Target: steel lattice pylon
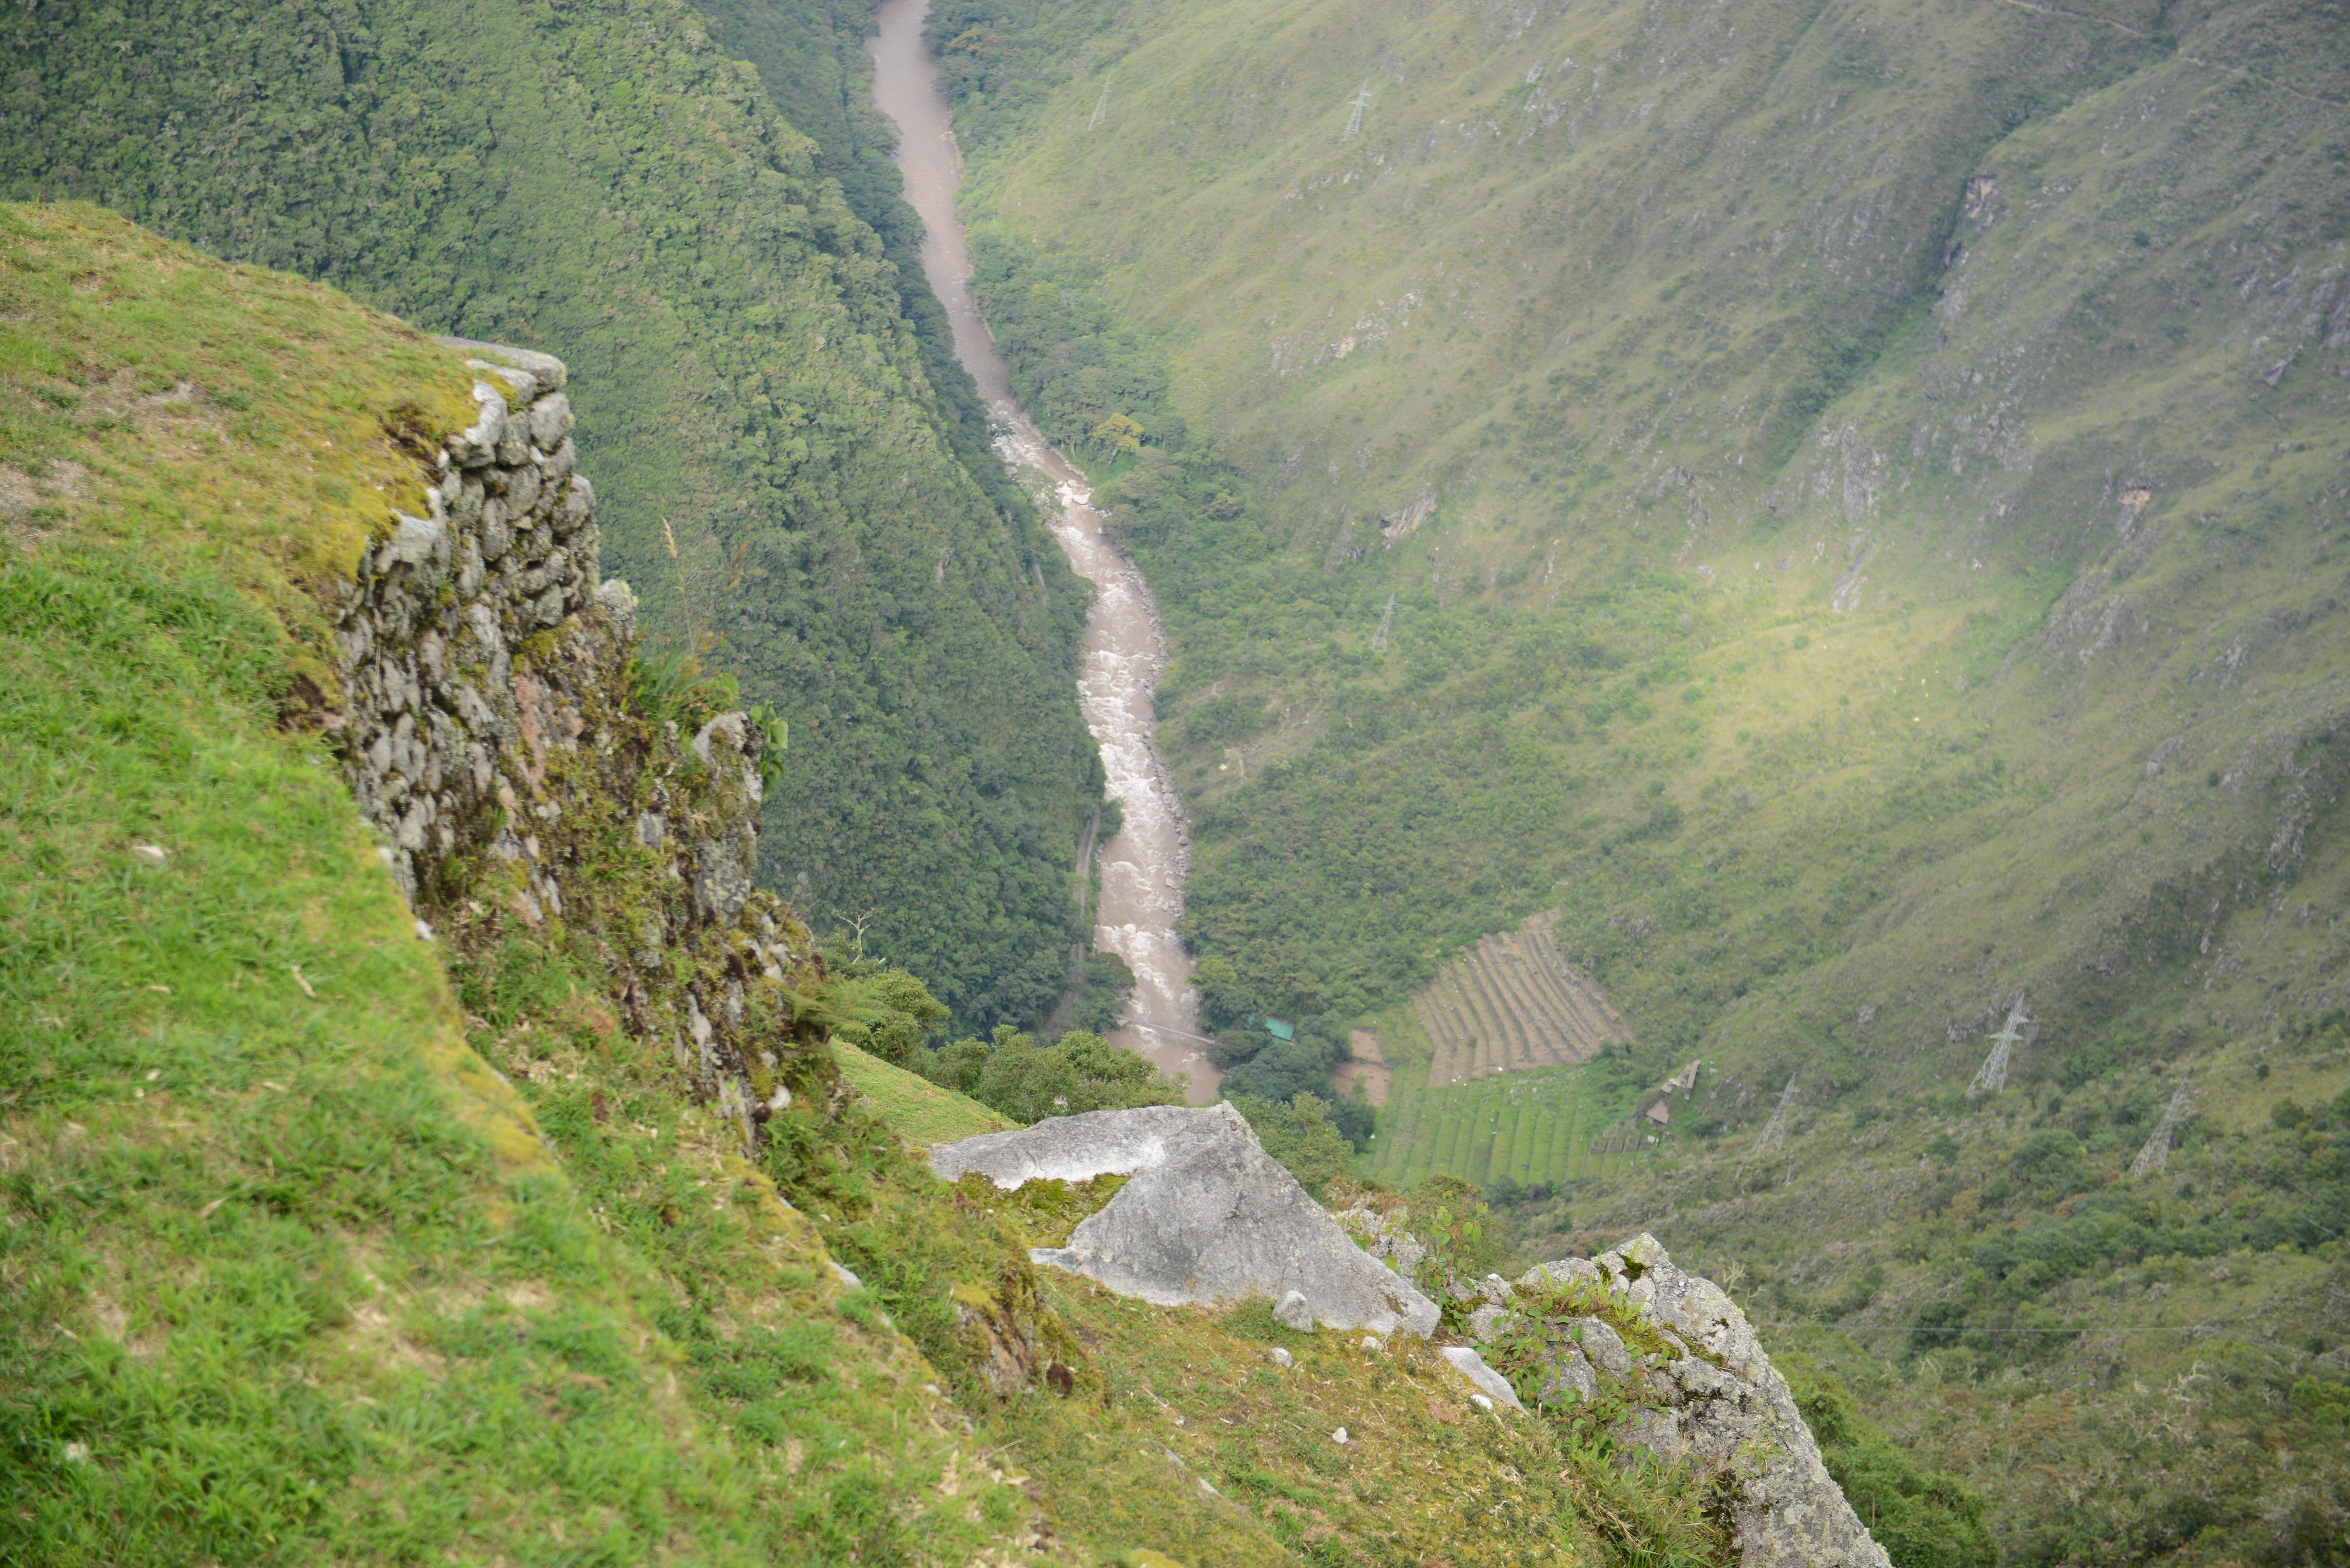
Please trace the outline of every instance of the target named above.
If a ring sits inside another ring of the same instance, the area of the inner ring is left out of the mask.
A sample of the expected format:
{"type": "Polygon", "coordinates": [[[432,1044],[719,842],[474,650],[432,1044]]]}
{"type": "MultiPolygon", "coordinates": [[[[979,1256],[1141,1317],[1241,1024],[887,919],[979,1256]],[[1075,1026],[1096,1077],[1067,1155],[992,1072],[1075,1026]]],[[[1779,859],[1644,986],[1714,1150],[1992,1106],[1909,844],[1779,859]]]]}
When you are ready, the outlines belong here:
{"type": "Polygon", "coordinates": [[[1754,1145],[1754,1153],[1761,1153],[1778,1147],[1783,1141],[1790,1127],[1796,1101],[1797,1078],[1792,1075],[1785,1086],[1781,1100],[1754,1145]]]}
{"type": "Polygon", "coordinates": [[[2003,1090],[2013,1047],[2026,1039],[2018,1030],[2033,1022],[2024,1013],[2022,996],[2017,997],[2001,1032],[1989,1037],[1993,1041],[1993,1047],[1969,1087],[1968,1096],[1970,1100],[1984,1094],[1996,1095],[2003,1090]]]}
{"type": "Polygon", "coordinates": [[[2188,1085],[2180,1084],[2147,1143],[2135,1158],[2129,1169],[2132,1179],[2166,1171],[2173,1130],[2187,1112],[2189,1102],[2188,1085]]]}

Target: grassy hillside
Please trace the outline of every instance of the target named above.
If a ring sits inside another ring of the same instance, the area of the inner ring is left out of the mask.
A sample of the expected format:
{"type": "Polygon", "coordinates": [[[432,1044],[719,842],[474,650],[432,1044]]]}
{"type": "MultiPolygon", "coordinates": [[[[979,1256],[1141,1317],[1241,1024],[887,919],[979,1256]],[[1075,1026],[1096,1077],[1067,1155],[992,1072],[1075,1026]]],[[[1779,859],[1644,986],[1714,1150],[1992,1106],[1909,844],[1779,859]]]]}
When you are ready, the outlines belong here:
{"type": "Polygon", "coordinates": [[[325,599],[397,502],[421,507],[419,471],[387,434],[402,405],[439,421],[471,417],[468,371],[414,331],[295,278],[223,266],[88,208],[0,209],[7,319],[0,327],[0,1265],[11,1284],[0,1319],[0,1556],[19,1563],[500,1560],[756,1562],[838,1555],[901,1521],[968,1554],[1005,1538],[1003,1490],[973,1478],[993,1525],[940,1497],[953,1435],[903,1424],[863,1386],[920,1379],[918,1355],[836,1286],[815,1232],[725,1151],[723,1125],[690,1106],[560,971],[510,963],[503,984],[452,986],[441,943],[421,940],[321,739],[278,726],[278,701],[298,671],[331,656],[325,599]],[[593,1091],[634,1137],[616,1150],[551,1070],[534,1086],[531,1058],[588,1048],[593,1091]]]}
{"type": "Polygon", "coordinates": [[[1607,1177],[1511,1195],[1507,1213],[1524,1250],[1548,1254],[1642,1225],[1667,1238],[1750,1301],[1776,1356],[1797,1351],[1835,1370],[1899,1442],[1994,1500],[1990,1521],[2006,1562],[2337,1563],[2350,1511],[2338,1450],[2350,1402],[2347,1235],[2350,1231],[2350,1035],[2333,1026],[2265,1054],[2235,1046],[2196,1063],[2136,1067],[1973,1107],[1956,1093],[1845,1112],[1799,1105],[1783,1145],[1670,1140],[1635,1154],[1607,1177]],[[2184,1085],[2191,1109],[2163,1168],[2132,1174],[2171,1096],[2184,1085]]]}
{"type": "MultiPolygon", "coordinates": [[[[1284,1012],[1367,1012],[1471,936],[1559,903],[1561,947],[1594,961],[1654,1060],[1702,1046],[1783,1060],[1828,1045],[1853,1082],[1893,1054],[1932,1056],[2027,989],[2076,1044],[2133,1029],[2242,1027],[2270,1009],[2254,983],[2300,946],[2251,883],[2333,883],[2329,537],[2350,488],[2339,449],[2343,119],[2336,11],[2284,5],[2080,21],[2007,6],[1949,12],[1603,10],[1518,18],[1381,7],[1201,7],[1141,17],[1039,4],[983,26],[951,5],[934,16],[978,157],[972,202],[1010,296],[1081,295],[1150,340],[1191,434],[1103,475],[1170,616],[1178,649],[1163,729],[1200,812],[1193,930],[1284,1012]],[[1348,140],[1346,101],[1368,71],[1374,106],[1348,140]]],[[[1042,320],[1027,335],[1083,341],[1091,323],[1042,320]]]]}
{"type": "Polygon", "coordinates": [[[1193,940],[1234,977],[1223,1010],[1344,1022],[1380,1013],[1476,937],[1554,908],[1557,947],[1624,1011],[1635,1038],[1583,1067],[1433,1089],[1399,1068],[1370,1168],[1448,1168],[1490,1179],[1527,1255],[1605,1240],[1637,1223],[1765,1289],[1765,1318],[1854,1378],[1863,1408],[1991,1494],[2001,1551],[2016,1561],[2336,1561],[2345,1509],[2327,1458],[2345,1341],[2340,1044],[2327,1033],[2350,996],[2341,526],[2350,512],[2350,16],[2326,4],[1572,7],[977,5],[933,12],[966,149],[983,295],[1027,396],[1074,399],[1085,365],[1139,360],[1141,451],[1097,456],[1096,478],[1167,610],[1176,651],[1160,726],[1196,813],[1193,940]],[[1694,1055],[1706,1068],[1657,1146],[1534,1155],[1562,1106],[1615,1127],[1694,1055]],[[2030,1016],[2002,1094],[1964,1093],[2017,1000],[2030,1016]],[[2182,1085],[2168,1171],[2129,1173],[2182,1085]],[[1756,1147],[1794,1078],[1783,1142],[1756,1147]]]}
{"type": "Polygon", "coordinates": [[[557,7],[371,0],[332,11],[280,5],[219,17],[172,6],[44,8],[13,23],[11,90],[0,111],[0,196],[91,199],[219,255],[299,271],[432,329],[549,349],[575,368],[581,466],[603,488],[606,569],[629,577],[673,648],[697,649],[789,719],[799,785],[769,815],[764,875],[823,923],[879,912],[867,938],[920,971],[966,1026],[1042,1019],[1069,981],[1075,845],[1099,798],[1099,764],[1076,710],[1070,660],[1085,598],[1055,546],[980,449],[970,409],[935,393],[904,307],[923,287],[902,277],[751,69],[733,62],[691,8],[624,0],[557,7]]]}
{"type": "MultiPolygon", "coordinates": [[[[1062,1563],[1719,1564],[1731,1552],[1709,1479],[1682,1467],[1617,1463],[1615,1400],[1540,1419],[1496,1417],[1425,1346],[1284,1330],[1261,1300],[1222,1312],[1156,1310],[1029,1267],[1026,1248],[1058,1243],[1117,1184],[945,1187],[907,1145],[950,1133],[926,1087],[767,1012],[783,990],[803,1020],[851,1009],[869,1036],[898,1032],[868,1004],[901,985],[838,981],[806,959],[745,1006],[793,1102],[767,1120],[754,1167],[734,1126],[685,1097],[670,1041],[624,1028],[660,967],[616,973],[610,947],[647,942],[629,854],[580,865],[565,918],[534,924],[477,902],[440,908],[429,937],[403,905],[324,737],[280,709],[297,679],[332,659],[329,623],[360,550],[421,487],[408,438],[472,415],[462,357],[316,284],[215,261],[86,206],[8,207],[0,225],[0,1555],[12,1563],[1062,1563]]],[[[1831,1441],[1913,1490],[1929,1482],[1856,1419],[1831,1441]]],[[[660,756],[655,719],[611,692],[615,748],[660,756]]],[[[1621,1299],[1579,1303],[1638,1334],[1621,1299]]],[[[773,950],[806,951],[806,931],[787,921],[773,950]]]]}
{"type": "Polygon", "coordinates": [[[836,1043],[836,1051],[843,1078],[868,1101],[872,1113],[912,1146],[925,1147],[1009,1129],[1018,1125],[979,1102],[847,1045],[836,1043]]]}

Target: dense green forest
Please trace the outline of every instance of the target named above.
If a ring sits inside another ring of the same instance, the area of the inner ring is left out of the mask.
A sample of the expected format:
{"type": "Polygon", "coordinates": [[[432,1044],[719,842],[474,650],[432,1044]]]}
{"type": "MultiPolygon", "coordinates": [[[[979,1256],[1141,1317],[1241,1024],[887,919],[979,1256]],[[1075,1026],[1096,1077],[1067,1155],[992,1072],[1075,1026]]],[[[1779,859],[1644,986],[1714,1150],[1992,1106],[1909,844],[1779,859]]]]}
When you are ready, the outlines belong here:
{"type": "Polygon", "coordinates": [[[1188,925],[1228,1085],[1303,1078],[1376,1025],[1395,1082],[1359,1168],[1402,1186],[1447,1171],[1482,1182],[1521,1258],[1588,1250],[1647,1228],[1749,1300],[1771,1345],[1834,1370],[1855,1396],[1806,1403],[1825,1435],[1859,1414],[1919,1469],[1907,1480],[1832,1453],[1855,1498],[1877,1495],[1898,1562],[2339,1563],[2350,1511],[2333,1458],[2345,1375],[2345,1004],[2350,998],[2341,528],[2350,517],[2350,17],[2317,0],[2026,6],[1444,7],[1305,0],[1147,10],[1093,0],[946,1],[929,24],[956,107],[978,283],[1025,401],[1053,410],[1157,592],[1173,647],[1159,733],[1194,815],[1188,925]],[[1633,1038],[1588,1064],[1431,1085],[1411,994],[1473,940],[1544,909],[1556,950],[1622,1009],[1633,1038]],[[1901,1511],[1946,1482],[1990,1501],[1918,1530],[1901,1511]],[[1970,1084],[2015,1008],[2029,1017],[2002,1083],[1970,1084]],[[1131,452],[1088,441],[1110,391],[1142,433],[1131,452]]]}
{"type": "Polygon", "coordinates": [[[910,258],[913,234],[854,74],[859,10],[834,25],[822,7],[691,10],[626,0],[546,6],[401,2],[328,6],[47,5],[11,18],[9,91],[0,108],[0,194],[92,200],[221,255],[302,272],[429,328],[548,349],[571,366],[581,466],[600,487],[606,571],[629,577],[669,645],[737,674],[747,700],[771,701],[792,726],[791,783],[769,805],[762,871],[821,929],[862,922],[867,945],[914,968],[967,1027],[1042,1020],[1070,982],[1075,845],[1101,796],[1099,762],[1077,715],[1069,673],[1087,591],[984,447],[983,412],[942,345],[938,311],[910,258]]]}
{"type": "Polygon", "coordinates": [[[1149,16],[1088,0],[948,1],[929,20],[973,172],[966,202],[981,294],[1024,396],[1073,445],[1107,408],[1141,425],[1139,451],[1094,453],[1097,487],[1152,581],[1174,642],[1159,732],[1196,815],[1190,932],[1202,956],[1232,964],[1246,1012],[1357,1021],[1392,1003],[1468,940],[1555,907],[1558,940],[1636,1019],[1636,1057],[1660,1076],[1701,1049],[1753,1067],[1715,1124],[1759,1122],[1757,1083],[1799,1062],[1845,1092],[1898,1092],[1886,1064],[1947,1075],[2020,988],[2063,1022],[2067,1053],[2118,1063],[2169,1033],[2230,1036],[2270,1010],[2247,980],[2288,960],[2213,960],[2225,944],[2290,944],[2245,881],[2329,888],[2339,872],[2335,670],[2303,628],[2335,612],[2318,587],[2345,504],[2341,184],[2339,14],[2322,5],[2117,9],[2110,21],[1756,11],[1731,47],[1710,13],[1612,9],[1513,24],[1393,7],[1209,5],[1149,16]],[[2245,658],[2266,661],[2261,702],[2220,697],[2245,658]],[[1368,69],[1373,106],[1350,137],[1347,104],[1368,69]]]}

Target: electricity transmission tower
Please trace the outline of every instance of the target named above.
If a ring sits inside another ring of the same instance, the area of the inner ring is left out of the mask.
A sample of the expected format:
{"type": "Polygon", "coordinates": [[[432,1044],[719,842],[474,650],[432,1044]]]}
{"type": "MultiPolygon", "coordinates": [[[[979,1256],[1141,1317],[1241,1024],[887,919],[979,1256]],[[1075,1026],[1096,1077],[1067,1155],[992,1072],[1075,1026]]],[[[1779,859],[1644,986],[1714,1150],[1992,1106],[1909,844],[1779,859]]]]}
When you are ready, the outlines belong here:
{"type": "Polygon", "coordinates": [[[1099,127],[1103,123],[1106,117],[1107,102],[1110,88],[1111,79],[1110,76],[1106,75],[1104,85],[1097,104],[1088,126],[1089,131],[1099,127]]]}
{"type": "Polygon", "coordinates": [[[1368,106],[1370,99],[1367,78],[1356,98],[1349,103],[1352,111],[1343,140],[1349,140],[1359,132],[1364,110],[1368,106]]]}
{"type": "Polygon", "coordinates": [[[1982,1095],[1996,1095],[2003,1090],[2013,1046],[2025,1039],[2018,1031],[2021,1027],[2033,1022],[2023,1013],[2022,998],[2018,995],[2001,1032],[1989,1037],[1993,1041],[1993,1047],[1968,1089],[1968,1097],[1971,1100],[1982,1095]]]}
{"type": "Polygon", "coordinates": [[[1760,1153],[1778,1147],[1783,1141],[1791,1125],[1796,1100],[1797,1078],[1791,1075],[1779,1103],[1757,1140],[1753,1152],[1760,1153]]]}
{"type": "Polygon", "coordinates": [[[2166,1171],[2173,1130],[2188,1109],[2188,1087],[2182,1083],[2176,1091],[2147,1142],[2135,1158],[2129,1169],[2129,1176],[2134,1179],[2148,1174],[2158,1174],[2166,1171]]]}
{"type": "Polygon", "coordinates": [[[1395,594],[1391,592],[1378,628],[1370,643],[1371,651],[1382,652],[1388,649],[1396,597],[1395,594]]]}

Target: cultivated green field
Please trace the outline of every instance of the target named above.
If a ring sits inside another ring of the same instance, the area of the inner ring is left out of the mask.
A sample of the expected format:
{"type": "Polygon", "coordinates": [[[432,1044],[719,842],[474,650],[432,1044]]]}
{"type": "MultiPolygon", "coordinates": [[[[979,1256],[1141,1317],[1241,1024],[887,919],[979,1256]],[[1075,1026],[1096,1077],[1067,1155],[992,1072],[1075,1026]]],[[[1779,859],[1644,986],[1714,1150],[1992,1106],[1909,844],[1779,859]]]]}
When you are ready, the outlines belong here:
{"type": "Polygon", "coordinates": [[[1361,1162],[1367,1173],[1387,1184],[1404,1188],[1432,1173],[1449,1173],[1484,1186],[1506,1179],[1522,1186],[1562,1181],[1616,1169],[1627,1158],[1623,1112],[1609,1115],[1608,1100],[1596,1076],[1580,1066],[1513,1072],[1459,1086],[1407,1087],[1401,1074],[1379,1118],[1379,1135],[1361,1162]]]}

